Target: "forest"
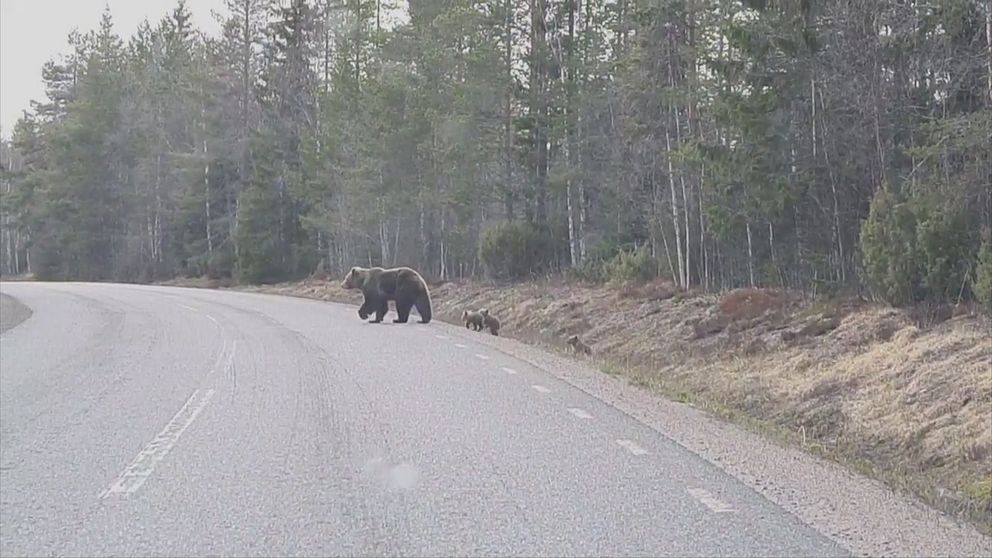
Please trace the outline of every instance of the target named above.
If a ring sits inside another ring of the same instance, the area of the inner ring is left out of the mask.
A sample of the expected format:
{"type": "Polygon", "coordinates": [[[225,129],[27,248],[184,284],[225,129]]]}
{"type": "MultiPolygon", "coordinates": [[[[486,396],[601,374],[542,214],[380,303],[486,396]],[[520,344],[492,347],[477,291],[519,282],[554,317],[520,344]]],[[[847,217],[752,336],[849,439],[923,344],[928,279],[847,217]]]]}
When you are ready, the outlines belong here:
{"type": "Polygon", "coordinates": [[[118,35],[108,8],[97,29],[71,33],[68,52],[39,68],[47,96],[34,102],[0,145],[0,273],[56,280],[156,281],[198,275],[260,284],[317,275],[337,277],[353,265],[413,266],[432,281],[480,278],[508,281],[556,275],[592,282],[669,279],[679,288],[716,290],[762,285],[813,294],[855,293],[896,305],[976,301],[992,312],[992,4],[972,0],[227,0],[216,37],[196,29],[183,0],[160,21],[144,22],[130,38],[118,35]]]}

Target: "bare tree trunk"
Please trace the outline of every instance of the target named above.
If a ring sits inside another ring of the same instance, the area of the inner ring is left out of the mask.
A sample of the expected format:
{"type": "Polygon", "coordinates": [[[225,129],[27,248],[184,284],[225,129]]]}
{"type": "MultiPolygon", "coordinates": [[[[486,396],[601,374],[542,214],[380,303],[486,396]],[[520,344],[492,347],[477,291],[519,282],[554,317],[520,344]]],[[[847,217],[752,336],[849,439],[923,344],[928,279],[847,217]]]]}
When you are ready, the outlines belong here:
{"type": "Polygon", "coordinates": [[[329,238],[327,240],[327,264],[331,271],[338,273],[344,271],[344,254],[341,253],[341,248],[337,240],[337,236],[333,233],[328,233],[329,238]]]}
{"type": "Polygon", "coordinates": [[[587,257],[587,246],[585,233],[587,218],[587,205],[585,195],[584,181],[578,180],[578,187],[579,219],[578,233],[579,239],[579,259],[580,263],[586,261],[587,257]]]}
{"type": "Polygon", "coordinates": [[[817,157],[817,127],[816,92],[815,79],[810,79],[811,93],[811,119],[812,141],[812,157],[815,164],[817,157]]]}
{"type": "Polygon", "coordinates": [[[992,108],[992,4],[986,4],[986,32],[987,54],[987,76],[988,80],[987,87],[987,95],[988,107],[992,108]]]}
{"type": "Polygon", "coordinates": [[[399,250],[399,242],[401,223],[399,218],[396,218],[396,224],[394,234],[392,254],[392,267],[395,267],[397,265],[397,261],[399,250]]]}
{"type": "Polygon", "coordinates": [[[746,223],[746,231],[748,250],[748,260],[749,282],[751,287],[755,287],[755,280],[753,262],[752,235],[750,224],[748,220],[746,223]]]}
{"type": "Polygon", "coordinates": [[[678,274],[676,282],[679,287],[685,288],[687,285],[686,279],[685,262],[682,251],[682,242],[681,237],[677,190],[676,189],[676,182],[672,160],[672,149],[669,130],[665,130],[667,153],[668,176],[670,185],[672,220],[675,236],[676,252],[678,264],[678,274]]]}
{"type": "Polygon", "coordinates": [[[658,225],[659,233],[662,239],[663,245],[671,274],[676,283],[678,283],[678,277],[676,273],[669,246],[665,232],[663,223],[659,219],[658,225]]]}
{"type": "Polygon", "coordinates": [[[205,226],[208,254],[212,255],[214,246],[213,241],[212,230],[211,195],[209,179],[210,165],[208,155],[208,146],[204,128],[203,150],[204,162],[204,173],[203,177],[204,183],[205,205],[205,226]]]}
{"type": "Polygon", "coordinates": [[[566,184],[566,202],[567,220],[570,254],[570,264],[573,268],[577,267],[579,259],[578,256],[578,240],[576,234],[573,201],[573,189],[569,180],[566,184]]]}
{"type": "MultiPolygon", "coordinates": [[[[880,113],[881,109],[879,96],[880,92],[877,90],[878,86],[876,83],[876,90],[874,93],[874,128],[876,145],[879,163],[880,166],[879,171],[880,182],[884,184],[887,180],[888,173],[882,137],[881,134],[880,113]]],[[[875,71],[877,76],[878,71],[877,67],[875,71]]]]}
{"type": "MultiPolygon", "coordinates": [[[[12,241],[13,247],[13,269],[13,273],[18,275],[21,273],[20,256],[20,233],[18,232],[15,239],[12,241]]],[[[10,237],[10,232],[8,232],[8,241],[11,241],[10,237]]]]}
{"type": "MultiPolygon", "coordinates": [[[[686,42],[688,57],[685,63],[687,68],[688,88],[692,93],[697,93],[699,89],[696,31],[695,15],[697,8],[693,0],[686,0],[686,42]]],[[[699,263],[697,263],[697,279],[700,284],[704,282],[706,262],[703,227],[702,197],[703,161],[700,165],[699,179],[695,181],[696,193],[694,198],[698,205],[696,214],[698,218],[699,238],[699,263]]],[[[690,95],[687,104],[687,137],[702,142],[702,128],[697,115],[697,106],[694,95],[690,95]]],[[[691,214],[690,210],[691,206],[690,199],[684,193],[686,218],[686,246],[688,251],[690,247],[689,243],[691,214]]]]}
{"type": "Polygon", "coordinates": [[[530,0],[531,26],[530,111],[533,122],[532,136],[534,144],[533,182],[535,189],[535,219],[540,224],[547,223],[547,192],[548,140],[547,126],[548,112],[545,56],[547,32],[545,18],[546,0],[530,0]]]}
{"type": "Polygon", "coordinates": [[[360,92],[360,82],[362,38],[361,28],[362,22],[362,16],[361,12],[362,0],[355,0],[354,5],[356,25],[354,41],[355,43],[354,48],[355,52],[354,57],[354,76],[356,87],[360,92]]]}
{"type": "MultiPolygon", "coordinates": [[[[770,220],[768,223],[769,242],[770,256],[770,260],[775,271],[779,272],[775,254],[774,235],[774,231],[773,224],[770,220]]],[[[780,279],[782,283],[781,287],[785,287],[785,282],[780,275],[780,279]]]]}
{"type": "Polygon", "coordinates": [[[329,88],[330,80],[332,56],[331,39],[332,33],[330,27],[330,16],[331,6],[330,2],[325,2],[322,20],[323,50],[323,75],[322,92],[326,94],[329,88]]]}
{"type": "Polygon", "coordinates": [[[576,96],[576,62],[574,54],[575,46],[575,2],[570,0],[567,4],[568,14],[568,33],[569,41],[567,54],[561,46],[560,33],[558,35],[558,53],[559,65],[561,69],[560,78],[566,94],[565,113],[566,127],[565,158],[569,163],[569,171],[566,180],[566,195],[567,217],[570,253],[570,263],[573,268],[582,262],[579,247],[579,236],[581,232],[575,227],[575,210],[572,175],[578,176],[577,117],[577,112],[575,108],[576,96]]]}
{"type": "MultiPolygon", "coordinates": [[[[686,192],[685,178],[683,170],[680,167],[679,176],[683,205],[685,253],[684,252],[685,263],[684,287],[688,288],[690,283],[691,266],[690,231],[690,220],[689,199],[686,192]]],[[[680,124],[679,111],[675,110],[674,115],[676,126],[677,144],[681,147],[681,128],[680,124]]]]}
{"type": "MultiPolygon", "coordinates": [[[[578,181],[579,227],[578,233],[579,239],[580,262],[585,262],[587,258],[586,227],[587,219],[587,204],[584,174],[578,181]]],[[[582,68],[589,68],[589,33],[583,33],[582,68]]],[[[587,0],[584,15],[581,19],[582,28],[587,30],[591,20],[591,11],[592,5],[591,1],[587,0]]],[[[579,138],[583,138],[583,120],[581,111],[577,111],[576,118],[576,128],[579,138]]],[[[576,148],[577,165],[581,172],[583,161],[581,149],[576,148]]],[[[586,77],[584,73],[581,80],[584,84],[586,77]]],[[[581,12],[581,0],[580,5],[577,11],[581,12]]]]}
{"type": "MultiPolygon", "coordinates": [[[[839,200],[836,177],[829,154],[829,151],[825,145],[822,150],[830,182],[833,208],[833,229],[832,233],[835,241],[839,262],[839,275],[841,281],[846,281],[846,258],[840,217],[839,200]]],[[[819,94],[820,100],[820,107],[825,113],[825,107],[822,92],[819,94]]],[[[823,136],[828,136],[828,130],[825,122],[822,122],[823,136]]],[[[814,161],[815,163],[817,139],[814,134],[814,161]]],[[[814,98],[814,110],[816,105],[814,98]]]]}
{"type": "Polygon", "coordinates": [[[323,231],[317,229],[315,240],[315,253],[318,257],[316,271],[325,273],[329,272],[330,262],[327,258],[327,254],[325,252],[325,244],[323,231]]]}
{"type": "Polygon", "coordinates": [[[504,155],[504,200],[505,216],[507,221],[512,221],[514,210],[513,205],[512,166],[513,151],[512,112],[513,83],[512,74],[512,33],[513,11],[513,0],[505,0],[504,7],[506,11],[505,22],[505,49],[504,56],[505,74],[504,78],[506,86],[504,112],[504,155]]]}
{"type": "Polygon", "coordinates": [[[149,261],[154,262],[154,227],[152,215],[153,211],[150,204],[146,202],[145,209],[145,220],[144,227],[147,238],[147,243],[146,247],[143,239],[142,243],[149,255],[149,261]]]}
{"type": "MultiPolygon", "coordinates": [[[[672,204],[672,220],[676,238],[676,248],[679,261],[679,283],[681,287],[688,288],[689,284],[690,262],[688,210],[684,177],[680,167],[679,180],[681,185],[682,201],[686,205],[683,209],[678,206],[674,172],[672,144],[668,127],[671,124],[667,123],[665,133],[668,165],[672,204]],[[678,228],[684,225],[684,239],[678,228]],[[679,223],[681,211],[685,213],[681,215],[683,223],[679,223]],[[685,249],[683,254],[683,240],[685,249]]],[[[676,84],[676,78],[673,60],[675,53],[675,41],[671,27],[666,34],[670,49],[667,55],[667,64],[669,84],[674,90],[676,84]]],[[[676,143],[681,146],[681,128],[679,110],[673,104],[669,104],[669,113],[675,125],[676,137],[676,143]]]]}
{"type": "Polygon", "coordinates": [[[440,230],[441,230],[439,247],[440,249],[440,280],[447,280],[446,251],[446,244],[445,240],[446,228],[446,212],[442,210],[441,213],[441,223],[440,230]]]}
{"type": "MultiPolygon", "coordinates": [[[[162,229],[161,222],[162,201],[161,194],[161,153],[158,152],[156,162],[155,194],[155,204],[153,238],[154,239],[153,252],[154,260],[157,264],[161,262],[162,241],[161,236],[162,229]]],[[[156,274],[158,270],[156,265],[156,274]]]]}
{"type": "Polygon", "coordinates": [[[624,52],[627,41],[627,31],[626,17],[628,12],[627,8],[628,0],[618,0],[617,11],[617,25],[620,31],[617,36],[616,45],[617,59],[621,58],[624,52]]]}
{"type": "Polygon", "coordinates": [[[15,262],[15,252],[13,238],[13,234],[5,228],[5,229],[1,231],[6,238],[6,268],[5,272],[16,275],[18,266],[15,262]]]}
{"type": "Polygon", "coordinates": [[[704,288],[708,290],[710,287],[710,278],[708,253],[706,243],[706,222],[704,218],[703,185],[705,177],[705,162],[700,168],[700,181],[698,189],[697,187],[698,202],[699,236],[700,252],[702,263],[702,280],[704,288]]]}
{"type": "Polygon", "coordinates": [[[426,212],[423,200],[421,199],[419,206],[419,230],[421,245],[421,268],[429,268],[429,241],[427,235],[425,214],[426,212]]]}
{"type": "Polygon", "coordinates": [[[380,257],[381,265],[388,266],[390,259],[390,247],[388,226],[388,222],[385,217],[380,201],[379,206],[379,218],[378,229],[379,237],[380,257]]]}
{"type": "Polygon", "coordinates": [[[251,7],[247,0],[243,5],[242,22],[241,83],[241,122],[238,169],[239,179],[238,189],[234,196],[235,208],[233,217],[231,221],[230,238],[234,239],[234,247],[235,257],[239,256],[239,247],[237,241],[237,229],[240,217],[240,206],[241,194],[246,188],[249,181],[250,153],[249,142],[251,122],[250,117],[252,79],[251,75],[252,45],[251,7]]]}
{"type": "MultiPolygon", "coordinates": [[[[16,251],[14,247],[13,232],[10,228],[11,220],[11,215],[0,213],[0,241],[6,236],[6,244],[5,242],[7,256],[5,261],[7,266],[6,273],[17,274],[17,265],[15,262],[15,255],[16,251]]],[[[8,180],[4,186],[4,194],[8,196],[11,194],[13,189],[12,182],[8,180]]],[[[5,167],[14,170],[12,160],[8,160],[5,167]]],[[[0,168],[4,168],[4,162],[0,159],[0,168]]]]}
{"type": "Polygon", "coordinates": [[[342,265],[341,266],[342,270],[348,269],[353,264],[350,262],[354,261],[351,243],[351,235],[346,232],[343,234],[342,259],[342,265]]]}

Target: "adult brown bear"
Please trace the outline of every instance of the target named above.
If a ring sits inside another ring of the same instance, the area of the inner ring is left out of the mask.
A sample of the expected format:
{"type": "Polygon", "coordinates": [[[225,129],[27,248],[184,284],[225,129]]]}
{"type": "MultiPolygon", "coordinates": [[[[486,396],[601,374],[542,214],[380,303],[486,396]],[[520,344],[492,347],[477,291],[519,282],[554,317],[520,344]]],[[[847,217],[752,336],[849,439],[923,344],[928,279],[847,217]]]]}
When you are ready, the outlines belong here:
{"type": "Polygon", "coordinates": [[[388,301],[394,300],[398,316],[393,323],[407,323],[412,307],[416,306],[421,318],[421,323],[429,323],[432,316],[430,294],[426,283],[419,273],[409,267],[402,267],[386,269],[379,267],[365,268],[356,266],[351,269],[342,283],[342,287],[348,289],[360,289],[364,296],[364,301],[358,313],[361,318],[366,319],[370,314],[375,314],[374,323],[381,323],[388,311],[388,301]]]}

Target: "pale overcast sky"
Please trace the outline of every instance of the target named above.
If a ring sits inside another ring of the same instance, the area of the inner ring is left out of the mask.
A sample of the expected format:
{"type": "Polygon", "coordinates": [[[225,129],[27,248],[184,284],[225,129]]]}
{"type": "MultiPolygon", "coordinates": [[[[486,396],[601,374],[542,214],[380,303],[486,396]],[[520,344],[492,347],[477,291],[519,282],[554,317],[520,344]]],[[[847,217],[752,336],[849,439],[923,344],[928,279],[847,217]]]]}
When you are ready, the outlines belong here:
{"type": "MultiPolygon", "coordinates": [[[[76,26],[83,32],[97,27],[104,7],[109,4],[117,32],[126,40],[146,17],[153,25],[176,6],[178,0],[0,0],[0,136],[9,138],[15,122],[24,110],[30,108],[31,99],[41,100],[45,97],[41,78],[41,68],[45,62],[68,51],[67,35],[76,26]]],[[[223,0],[187,0],[186,4],[192,13],[195,26],[212,34],[220,28],[211,15],[211,10],[223,12],[223,0]]]]}

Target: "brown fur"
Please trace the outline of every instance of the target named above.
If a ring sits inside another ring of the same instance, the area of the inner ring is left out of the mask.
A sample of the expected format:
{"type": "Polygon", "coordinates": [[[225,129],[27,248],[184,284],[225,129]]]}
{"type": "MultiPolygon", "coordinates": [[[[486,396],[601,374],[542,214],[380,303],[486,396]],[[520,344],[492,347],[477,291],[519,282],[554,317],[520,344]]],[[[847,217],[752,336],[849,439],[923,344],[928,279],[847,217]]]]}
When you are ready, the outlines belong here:
{"type": "Polygon", "coordinates": [[[391,299],[395,303],[398,317],[392,321],[396,323],[407,323],[411,308],[416,307],[421,317],[421,323],[429,323],[432,316],[430,293],[426,283],[419,273],[409,267],[402,267],[386,269],[380,267],[364,268],[355,266],[349,271],[342,283],[344,289],[360,289],[364,296],[364,301],[358,312],[362,320],[375,313],[374,323],[381,323],[389,308],[388,303],[391,299]]]}
{"type": "Polygon", "coordinates": [[[476,331],[481,331],[484,327],[484,318],[482,314],[476,311],[465,310],[463,313],[462,318],[466,328],[470,328],[476,331]]]}
{"type": "Polygon", "coordinates": [[[568,338],[567,343],[574,351],[588,355],[592,354],[591,348],[585,343],[576,335],[572,335],[572,336],[568,338]]]}
{"type": "Polygon", "coordinates": [[[499,319],[494,316],[490,315],[489,310],[485,308],[479,310],[479,314],[483,317],[484,328],[488,328],[493,336],[498,336],[501,325],[499,319]]]}

